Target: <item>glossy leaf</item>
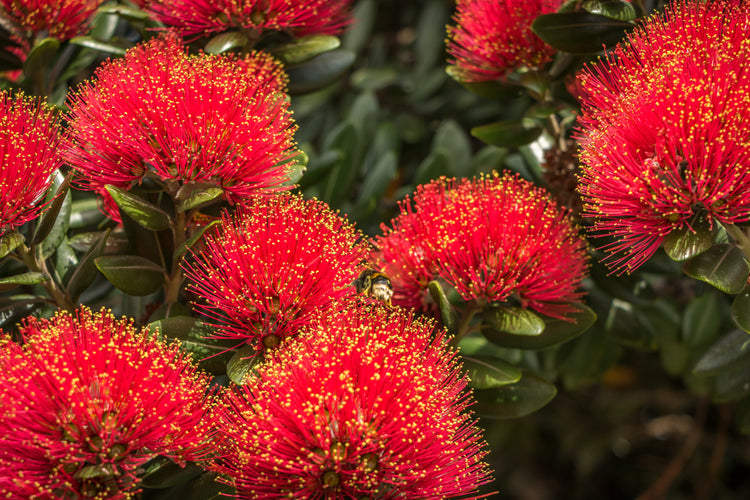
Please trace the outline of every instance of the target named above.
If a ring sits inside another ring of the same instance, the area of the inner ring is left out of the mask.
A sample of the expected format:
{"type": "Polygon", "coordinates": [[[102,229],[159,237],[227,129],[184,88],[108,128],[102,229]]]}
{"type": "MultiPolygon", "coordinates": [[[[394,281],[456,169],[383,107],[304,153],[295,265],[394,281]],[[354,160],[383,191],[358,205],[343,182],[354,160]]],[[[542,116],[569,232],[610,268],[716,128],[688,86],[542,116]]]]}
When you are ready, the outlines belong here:
{"type": "Polygon", "coordinates": [[[457,317],[456,312],[448,299],[441,283],[436,280],[434,280],[428,283],[428,289],[431,296],[439,308],[443,325],[451,335],[455,335],[457,330],[457,317]]]}
{"type": "MultiPolygon", "coordinates": [[[[542,317],[530,310],[519,307],[492,306],[485,309],[482,315],[484,321],[482,332],[486,337],[485,330],[498,332],[521,336],[536,336],[541,334],[545,327],[545,323],[542,317]]],[[[489,340],[493,341],[491,337],[487,337],[489,340]]]]}
{"type": "Polygon", "coordinates": [[[286,68],[290,81],[288,88],[290,94],[301,94],[324,88],[337,80],[351,67],[355,59],[355,53],[342,49],[337,49],[319,55],[301,64],[291,65],[286,68]]]}
{"type": "Polygon", "coordinates": [[[196,229],[194,233],[175,251],[174,255],[174,259],[179,259],[204,235],[206,231],[222,222],[218,220],[215,220],[207,224],[196,229]]]}
{"type": "Polygon", "coordinates": [[[598,52],[604,48],[613,46],[623,39],[627,32],[634,28],[634,24],[587,12],[567,12],[541,15],[535,18],[531,26],[532,31],[550,46],[562,51],[582,54],[598,52]]]}
{"type": "Polygon", "coordinates": [[[74,301],[86,290],[96,277],[98,271],[94,261],[103,254],[110,230],[107,230],[85,256],[81,260],[78,266],[72,275],[67,285],[66,290],[68,294],[74,301]]]}
{"type": "Polygon", "coordinates": [[[634,5],[630,1],[616,0],[585,0],[582,5],[585,10],[590,13],[596,14],[623,21],[632,21],[638,16],[634,5]]]}
{"type": "Polygon", "coordinates": [[[236,385],[243,385],[248,375],[252,369],[262,358],[262,354],[251,346],[246,345],[234,351],[233,355],[227,364],[227,375],[236,385]]]}
{"type": "Polygon", "coordinates": [[[182,211],[186,211],[215,200],[219,198],[224,194],[224,190],[213,183],[185,183],[178,191],[175,198],[178,203],[178,210],[182,211]]]}
{"type": "Polygon", "coordinates": [[[37,41],[32,48],[28,55],[24,64],[24,72],[29,79],[36,80],[41,78],[45,71],[52,67],[54,59],[59,51],[60,45],[60,41],[52,37],[48,37],[37,41]]]}
{"type": "Polygon", "coordinates": [[[743,292],[736,296],[732,302],[730,312],[731,318],[734,324],[745,331],[750,333],[750,288],[746,287],[743,292]]]}
{"type": "Polygon", "coordinates": [[[65,226],[65,231],[63,231],[59,238],[61,240],[69,224],[71,199],[66,197],[73,172],[64,177],[59,171],[56,171],[53,186],[56,189],[51,202],[39,219],[37,226],[31,241],[31,245],[37,245],[43,241],[47,237],[58,222],[58,218],[64,205],[67,200],[67,216],[64,215],[59,224],[65,226]]]}
{"type": "Polygon", "coordinates": [[[131,21],[138,21],[142,22],[147,21],[150,17],[148,13],[141,10],[128,7],[124,5],[109,4],[109,5],[106,4],[99,7],[98,13],[113,14],[131,21]]]}
{"type": "Polygon", "coordinates": [[[105,188],[112,197],[120,209],[142,226],[153,231],[159,231],[171,227],[171,220],[168,214],[156,206],[129,192],[108,184],[105,188]]]}
{"type": "Polygon", "coordinates": [[[128,295],[141,296],[148,295],[160,289],[165,280],[165,271],[148,259],[133,255],[117,255],[115,256],[105,256],[94,259],[96,266],[114,286],[128,295]]]}
{"type": "Polygon", "coordinates": [[[4,234],[0,238],[0,259],[4,257],[24,243],[24,237],[21,233],[16,230],[12,230],[4,234]]]}
{"type": "Polygon", "coordinates": [[[719,333],[720,328],[724,311],[722,299],[717,292],[711,292],[698,297],[689,304],[684,312],[682,326],[683,338],[685,345],[691,348],[697,348],[707,344],[713,341],[719,333]]]}
{"type": "Polygon", "coordinates": [[[499,147],[516,147],[530,143],[537,139],[542,133],[542,127],[535,123],[530,121],[519,122],[517,121],[502,121],[471,128],[471,135],[481,140],[487,144],[499,147]]]}
{"type": "Polygon", "coordinates": [[[572,305],[576,311],[565,316],[573,322],[540,315],[545,325],[543,330],[539,335],[531,336],[514,335],[497,331],[487,332],[493,343],[507,348],[530,349],[538,350],[555,346],[568,341],[580,335],[590,328],[595,322],[597,317],[595,312],[586,305],[580,303],[572,305]]]}
{"type": "Polygon", "coordinates": [[[720,338],[712,345],[698,361],[693,370],[694,373],[702,375],[714,375],[724,371],[729,371],[747,363],[750,358],[750,334],[740,330],[734,330],[720,338]]]}
{"type": "Polygon", "coordinates": [[[489,389],[499,387],[517,382],[521,379],[521,371],[513,365],[503,360],[487,356],[462,356],[463,365],[468,372],[471,387],[475,389],[489,389]]]}
{"type": "Polygon", "coordinates": [[[474,394],[477,401],[473,408],[478,415],[490,418],[517,418],[525,416],[540,409],[550,402],[555,397],[557,390],[555,386],[530,372],[524,371],[520,380],[515,383],[496,388],[475,390],[474,394]]]}
{"type": "Polygon", "coordinates": [[[320,54],[339,48],[341,44],[340,39],[334,36],[326,35],[314,35],[296,39],[289,43],[272,49],[271,53],[282,61],[285,65],[298,64],[307,61],[320,54]]]}
{"type": "Polygon", "coordinates": [[[34,285],[45,281],[49,278],[45,274],[38,272],[27,272],[21,274],[3,277],[0,277],[0,293],[22,285],[34,285]]]}
{"type": "Polygon", "coordinates": [[[739,294],[743,289],[750,274],[750,270],[741,249],[733,245],[725,244],[718,244],[683,264],[683,272],[691,277],[708,283],[720,290],[732,294],[739,294]]]}
{"type": "Polygon", "coordinates": [[[224,53],[236,49],[242,49],[248,45],[250,41],[247,35],[241,31],[233,31],[219,34],[211,38],[206,44],[204,48],[205,53],[214,55],[224,53]]]}
{"type": "Polygon", "coordinates": [[[19,294],[8,297],[0,297],[0,328],[9,330],[23,318],[29,315],[37,309],[42,307],[46,302],[45,298],[26,294],[19,294]]]}
{"type": "Polygon", "coordinates": [[[665,237],[663,244],[664,250],[670,258],[676,261],[683,261],[694,257],[711,248],[714,238],[714,231],[710,223],[707,219],[705,212],[699,211],[690,221],[681,228],[674,230],[665,237]]]}
{"type": "Polygon", "coordinates": [[[107,42],[99,40],[90,36],[79,36],[70,40],[70,44],[92,49],[97,51],[116,56],[123,56],[127,51],[128,47],[110,42],[107,42]]]}
{"type": "Polygon", "coordinates": [[[233,340],[211,338],[214,333],[213,327],[199,320],[185,316],[174,316],[151,322],[147,327],[152,331],[158,329],[162,337],[180,340],[182,344],[182,349],[192,354],[194,362],[198,363],[199,367],[215,375],[222,375],[226,373],[227,362],[235,352],[231,349],[236,346],[237,342],[233,340]]]}

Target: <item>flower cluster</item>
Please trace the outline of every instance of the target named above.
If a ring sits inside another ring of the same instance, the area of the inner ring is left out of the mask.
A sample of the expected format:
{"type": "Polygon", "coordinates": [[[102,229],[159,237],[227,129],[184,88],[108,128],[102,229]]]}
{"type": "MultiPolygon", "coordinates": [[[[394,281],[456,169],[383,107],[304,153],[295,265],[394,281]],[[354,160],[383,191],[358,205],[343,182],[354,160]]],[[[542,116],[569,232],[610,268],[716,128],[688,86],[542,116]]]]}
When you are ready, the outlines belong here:
{"type": "Polygon", "coordinates": [[[319,320],[297,342],[288,345],[260,367],[257,374],[244,385],[228,391],[226,408],[221,412],[220,425],[224,446],[217,470],[232,477],[239,498],[426,498],[446,498],[470,494],[491,478],[486,464],[481,461],[486,453],[481,433],[467,408],[471,400],[466,390],[467,380],[453,350],[447,348],[442,332],[433,337],[433,323],[415,320],[401,310],[359,304],[319,320]]]}
{"type": "Polygon", "coordinates": [[[401,212],[392,222],[392,228],[382,225],[384,234],[375,238],[374,243],[378,249],[375,258],[393,281],[395,291],[394,303],[413,308],[428,309],[429,305],[426,293],[428,282],[441,277],[457,290],[465,300],[477,300],[484,303],[514,300],[543,314],[559,318],[572,311],[572,303],[579,301],[583,294],[580,287],[588,266],[586,243],[579,235],[567,212],[550,199],[547,193],[518,177],[507,173],[475,180],[448,180],[443,178],[418,187],[413,200],[407,198],[401,205],[401,212]]]}
{"type": "Polygon", "coordinates": [[[711,2],[674,3],[661,15],[652,17],[628,36],[628,43],[617,47],[605,60],[583,72],[579,78],[583,93],[579,135],[583,168],[579,190],[583,197],[585,215],[594,219],[595,234],[615,237],[615,241],[606,246],[612,266],[619,271],[633,271],[652,255],[671,231],[690,227],[690,220],[695,216],[705,217],[711,223],[733,224],[750,219],[750,117],[750,45],[746,30],[750,22],[750,8],[747,3],[721,0],[711,2]]]}
{"type": "Polygon", "coordinates": [[[314,317],[327,309],[332,302],[353,295],[355,290],[352,284],[362,270],[369,249],[353,226],[321,201],[283,194],[274,196],[258,197],[239,207],[232,215],[226,214],[216,232],[208,234],[204,241],[204,250],[194,256],[195,260],[184,265],[187,277],[193,281],[189,289],[200,297],[196,307],[216,320],[219,331],[215,334],[220,338],[234,339],[252,346],[258,351],[274,347],[286,338],[293,335],[314,317]]]}
{"type": "Polygon", "coordinates": [[[60,166],[62,160],[59,153],[60,137],[59,119],[52,109],[37,101],[25,97],[19,93],[14,96],[4,91],[0,91],[0,156],[2,160],[0,167],[0,237],[8,229],[20,225],[37,216],[40,208],[38,203],[50,186],[52,173],[60,166]]]}
{"type": "Polygon", "coordinates": [[[340,34],[350,21],[350,0],[171,0],[151,0],[146,2],[146,7],[157,20],[174,29],[183,36],[199,36],[207,33],[220,32],[235,28],[254,30],[259,33],[271,30],[290,33],[295,36],[333,34],[340,34]]]}
{"type": "Polygon", "coordinates": [[[27,319],[21,330],[27,343],[21,348],[0,334],[0,399],[4,402],[0,408],[0,490],[14,498],[131,498],[138,488],[137,468],[158,454],[180,462],[208,458],[211,448],[212,423],[206,412],[211,404],[207,377],[201,375],[175,344],[167,345],[145,331],[137,332],[129,321],[116,319],[108,312],[95,313],[83,308],[74,314],[60,313],[48,320],[27,319]]]}
{"type": "Polygon", "coordinates": [[[448,27],[448,52],[452,58],[449,62],[455,66],[464,81],[475,82],[502,78],[508,73],[523,67],[538,68],[550,60],[555,50],[546,44],[531,31],[530,26],[536,16],[554,12],[564,2],[561,0],[458,0],[454,17],[457,25],[448,27]]]}
{"type": "Polygon", "coordinates": [[[286,189],[282,184],[289,179],[290,159],[295,154],[293,136],[296,127],[292,121],[288,100],[283,92],[286,80],[280,65],[264,53],[255,53],[243,58],[204,55],[190,56],[175,36],[163,36],[131,49],[122,59],[108,61],[97,70],[95,81],[83,84],[70,98],[70,130],[66,159],[81,175],[81,186],[107,196],[104,187],[107,183],[127,190],[148,175],[162,181],[216,185],[222,188],[226,199],[231,202],[243,199],[260,191],[286,189]]]}
{"type": "Polygon", "coordinates": [[[30,32],[35,36],[41,34],[63,41],[87,33],[90,19],[103,0],[60,0],[56,1],[42,0],[0,0],[0,15],[10,22],[14,30],[17,40],[26,43],[26,32],[30,32]]]}

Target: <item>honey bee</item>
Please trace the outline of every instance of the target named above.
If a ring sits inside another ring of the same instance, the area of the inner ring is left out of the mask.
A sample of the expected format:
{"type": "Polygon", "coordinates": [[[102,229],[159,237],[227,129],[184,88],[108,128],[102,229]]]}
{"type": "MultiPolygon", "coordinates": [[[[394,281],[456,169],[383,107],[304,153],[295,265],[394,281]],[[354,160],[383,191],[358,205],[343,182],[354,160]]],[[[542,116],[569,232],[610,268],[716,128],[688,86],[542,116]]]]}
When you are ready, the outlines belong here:
{"type": "Polygon", "coordinates": [[[391,281],[386,275],[381,272],[371,269],[365,269],[353,283],[357,293],[366,295],[383,302],[389,306],[391,305],[391,299],[394,293],[391,281]]]}

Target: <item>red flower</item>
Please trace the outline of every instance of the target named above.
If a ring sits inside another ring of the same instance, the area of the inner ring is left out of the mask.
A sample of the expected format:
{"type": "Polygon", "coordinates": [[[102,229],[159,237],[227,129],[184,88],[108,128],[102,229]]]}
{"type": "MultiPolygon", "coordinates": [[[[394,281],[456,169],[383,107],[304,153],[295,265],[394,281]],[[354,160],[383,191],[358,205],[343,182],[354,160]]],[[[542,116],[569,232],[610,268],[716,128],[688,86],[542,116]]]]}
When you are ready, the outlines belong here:
{"type": "Polygon", "coordinates": [[[257,350],[274,347],[285,338],[291,336],[334,301],[355,294],[352,283],[364,268],[362,263],[368,254],[368,247],[358,241],[361,236],[350,223],[331,210],[325,203],[315,200],[305,200],[298,196],[281,195],[273,197],[258,197],[236,211],[234,215],[225,215],[217,232],[208,234],[204,239],[204,250],[195,256],[195,262],[184,264],[187,277],[193,281],[189,288],[202,299],[195,307],[217,321],[217,337],[233,339],[249,344],[257,350]]]}
{"type": "Polygon", "coordinates": [[[747,27],[750,22],[750,7],[727,1],[670,5],[663,16],[654,16],[629,35],[627,44],[619,46],[601,63],[583,72],[580,78],[584,92],[580,125],[581,160],[584,166],[579,189],[584,201],[584,215],[594,218],[594,234],[613,236],[618,240],[606,246],[610,263],[618,271],[632,271],[649,258],[671,231],[687,227],[695,214],[702,214],[711,224],[744,222],[750,219],[750,83],[746,75],[750,69],[750,47],[747,43],[747,27]]]}
{"type": "Polygon", "coordinates": [[[51,184],[51,174],[61,165],[61,158],[59,154],[60,132],[58,119],[55,113],[37,100],[27,98],[19,93],[13,96],[4,91],[0,91],[0,153],[2,157],[2,164],[0,168],[0,237],[8,229],[22,224],[36,217],[40,210],[39,202],[51,184]]]}
{"type": "Polygon", "coordinates": [[[392,221],[392,229],[383,225],[384,236],[375,237],[376,259],[392,280],[395,292],[394,303],[427,310],[429,306],[426,291],[428,282],[439,277],[455,288],[465,300],[476,300],[481,303],[517,300],[521,305],[553,317],[562,317],[573,310],[571,304],[580,300],[583,294],[580,287],[587,270],[587,252],[585,240],[580,237],[567,212],[550,199],[547,193],[516,175],[495,175],[477,180],[439,180],[418,187],[413,202],[408,197],[401,205],[401,214],[392,221]]]}
{"type": "Polygon", "coordinates": [[[257,374],[244,385],[228,391],[220,429],[226,439],[222,459],[215,468],[233,479],[239,498],[276,498],[287,497],[316,499],[383,498],[446,498],[475,493],[477,487],[490,481],[489,469],[481,460],[487,453],[479,430],[468,409],[470,397],[466,390],[467,380],[453,350],[448,349],[441,331],[433,338],[433,323],[417,320],[400,310],[381,307],[354,305],[338,313],[320,319],[301,340],[275,352],[279,354],[260,367],[257,374]]]}
{"type": "Polygon", "coordinates": [[[43,0],[0,0],[0,15],[10,22],[17,40],[27,44],[27,32],[31,32],[32,37],[41,36],[53,37],[61,41],[65,41],[88,32],[90,19],[103,0],[59,0],[55,1],[43,0]]]}
{"type": "Polygon", "coordinates": [[[207,55],[189,56],[176,37],[170,36],[152,40],[128,51],[122,59],[108,61],[98,69],[94,82],[84,83],[70,99],[70,144],[66,154],[68,162],[81,173],[83,187],[103,193],[106,183],[127,189],[150,175],[164,181],[207,183],[221,186],[228,201],[233,202],[262,191],[288,189],[280,185],[289,179],[287,163],[294,151],[293,134],[296,128],[292,120],[288,101],[282,91],[286,81],[280,65],[263,53],[256,53],[242,59],[207,55]]]}
{"type": "Polygon", "coordinates": [[[555,12],[564,0],[457,0],[456,12],[453,17],[457,25],[448,27],[448,52],[451,56],[450,63],[454,65],[465,81],[476,82],[502,78],[508,73],[523,67],[538,68],[550,60],[556,50],[546,44],[530,30],[531,23],[539,15],[555,12]]]}
{"type": "Polygon", "coordinates": [[[270,30],[287,32],[295,36],[340,34],[350,22],[350,0],[158,0],[152,0],[147,3],[147,10],[151,12],[157,20],[175,29],[183,36],[200,35],[232,29],[256,30],[260,33],[270,30]]]}
{"type": "Polygon", "coordinates": [[[138,467],[159,454],[181,462],[206,458],[212,451],[210,440],[213,424],[205,415],[212,398],[208,394],[208,378],[198,372],[176,344],[167,345],[145,331],[137,332],[130,321],[116,319],[106,311],[95,313],[83,308],[74,314],[60,313],[50,320],[27,319],[22,329],[27,342],[22,349],[6,339],[0,342],[0,367],[4,376],[0,380],[0,484],[4,494],[19,498],[131,498],[138,486],[138,467]]]}

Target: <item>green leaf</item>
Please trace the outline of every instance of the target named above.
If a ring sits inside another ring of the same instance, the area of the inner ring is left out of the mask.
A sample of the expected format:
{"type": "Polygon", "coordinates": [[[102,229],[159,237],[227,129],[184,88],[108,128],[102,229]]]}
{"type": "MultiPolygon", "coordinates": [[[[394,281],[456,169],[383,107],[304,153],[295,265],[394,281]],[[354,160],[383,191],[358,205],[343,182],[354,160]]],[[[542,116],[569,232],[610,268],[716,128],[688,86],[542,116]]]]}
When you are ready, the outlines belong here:
{"type": "Polygon", "coordinates": [[[415,30],[416,37],[414,43],[415,64],[414,69],[417,74],[424,74],[430,69],[444,60],[445,48],[445,26],[450,20],[449,6],[444,2],[429,2],[424,4],[417,19],[415,30]]]}
{"type": "Polygon", "coordinates": [[[732,302],[730,310],[731,318],[735,325],[742,329],[746,332],[750,333],[750,288],[746,287],[743,292],[736,296],[732,302]]]}
{"type": "Polygon", "coordinates": [[[533,142],[541,135],[543,129],[533,121],[525,120],[521,122],[515,121],[502,121],[476,127],[471,129],[471,135],[481,140],[487,144],[499,147],[516,147],[533,142]]]}
{"type": "Polygon", "coordinates": [[[746,364],[733,371],[723,371],[717,374],[714,380],[713,402],[718,404],[723,403],[732,402],[750,394],[750,364],[746,364]]]}
{"type": "Polygon", "coordinates": [[[203,236],[208,229],[217,225],[221,224],[221,220],[215,220],[207,224],[200,227],[175,251],[174,256],[175,261],[180,258],[203,236]]]}
{"type": "Polygon", "coordinates": [[[485,329],[489,332],[498,332],[522,336],[537,336],[541,334],[545,327],[545,322],[540,316],[528,309],[517,307],[495,306],[490,306],[484,310],[483,314],[484,326],[482,333],[490,340],[494,342],[494,339],[486,334],[485,329]]]}
{"type": "Polygon", "coordinates": [[[440,282],[436,280],[434,280],[428,283],[428,289],[431,296],[439,308],[443,325],[451,335],[455,335],[457,331],[457,317],[456,312],[447,297],[440,282]]]}
{"type": "Polygon", "coordinates": [[[45,274],[38,272],[28,272],[20,274],[0,278],[0,293],[22,285],[34,285],[45,281],[49,279],[45,274]]]}
{"type": "Polygon", "coordinates": [[[747,363],[750,358],[750,334],[740,330],[733,330],[733,331],[718,339],[705,353],[698,361],[693,370],[694,374],[707,375],[715,375],[724,371],[730,371],[747,363]]]}
{"type": "Polygon", "coordinates": [[[713,341],[719,333],[724,310],[722,306],[725,306],[722,299],[717,292],[711,292],[703,295],[697,298],[688,305],[684,313],[682,327],[683,339],[686,346],[692,349],[703,346],[713,341]]]}
{"type": "Polygon", "coordinates": [[[55,38],[49,37],[40,40],[35,43],[24,63],[24,72],[27,77],[32,80],[40,80],[46,71],[52,67],[54,59],[58,52],[60,47],[60,41],[55,38]]]}
{"type": "Polygon", "coordinates": [[[596,14],[623,21],[633,21],[637,16],[636,10],[633,4],[629,1],[617,0],[586,0],[582,5],[585,10],[592,14],[596,14]]]}
{"type": "Polygon", "coordinates": [[[227,375],[236,385],[243,385],[248,375],[252,370],[254,366],[262,360],[262,354],[251,346],[246,345],[235,351],[233,355],[227,364],[227,375]]]}
{"type": "Polygon", "coordinates": [[[313,35],[296,39],[290,43],[273,48],[271,52],[274,56],[278,58],[286,65],[298,64],[307,61],[320,54],[339,48],[341,44],[340,40],[337,36],[323,35],[313,35]]]}
{"type": "Polygon", "coordinates": [[[590,308],[582,303],[572,304],[576,311],[565,316],[572,321],[563,320],[540,315],[545,325],[543,331],[537,336],[524,336],[494,331],[488,332],[494,344],[509,348],[540,350],[555,346],[568,341],[580,335],[590,328],[595,322],[597,317],[595,312],[590,308]]]}
{"type": "Polygon", "coordinates": [[[490,418],[517,418],[525,416],[538,410],[550,402],[555,396],[557,392],[556,387],[545,380],[530,372],[524,371],[521,378],[518,382],[496,388],[475,390],[474,394],[477,401],[473,408],[478,415],[490,418]]]}
{"type": "Polygon", "coordinates": [[[286,68],[290,81],[288,88],[290,94],[302,94],[311,92],[325,87],[336,81],[351,67],[356,57],[354,53],[343,49],[336,49],[319,55],[301,64],[291,65],[286,68]]]}
{"type": "Polygon", "coordinates": [[[610,47],[615,45],[624,38],[627,33],[634,28],[634,24],[587,12],[566,12],[540,15],[536,17],[531,26],[532,31],[546,43],[559,50],[572,53],[585,54],[598,52],[604,47],[610,47]]]}
{"type": "Polygon", "coordinates": [[[13,230],[3,234],[0,238],[0,259],[4,257],[24,243],[24,237],[19,231],[13,230]]]}
{"type": "Polygon", "coordinates": [[[204,48],[204,53],[214,55],[221,54],[234,49],[241,49],[247,46],[250,41],[248,37],[244,32],[238,31],[232,32],[225,32],[211,38],[206,44],[204,48]]]}
{"type": "Polygon", "coordinates": [[[142,486],[149,488],[162,489],[177,485],[198,477],[203,472],[203,468],[194,463],[190,462],[183,466],[177,464],[167,457],[159,456],[144,464],[145,473],[139,477],[141,481],[142,486]]]}
{"type": "Polygon", "coordinates": [[[183,350],[193,355],[193,360],[197,362],[200,368],[216,375],[226,374],[227,363],[234,353],[232,349],[237,344],[236,340],[231,340],[211,338],[215,333],[212,326],[197,319],[184,316],[173,316],[152,322],[148,326],[150,331],[159,330],[160,336],[181,341],[183,350]]]}
{"type": "Polygon", "coordinates": [[[31,241],[31,245],[38,245],[48,236],[58,221],[58,216],[67,200],[67,216],[61,219],[60,224],[66,227],[59,237],[61,241],[69,223],[71,201],[70,197],[66,197],[72,175],[72,171],[64,178],[58,169],[55,173],[55,180],[53,184],[53,189],[57,184],[57,188],[51,202],[40,218],[31,241]]]}
{"type": "Polygon", "coordinates": [[[739,294],[743,289],[747,281],[750,270],[741,249],[733,245],[725,244],[719,244],[713,246],[708,250],[689,260],[684,264],[682,269],[684,273],[691,277],[708,283],[722,291],[732,294],[739,294]]]}
{"type": "Polygon", "coordinates": [[[503,82],[496,80],[492,80],[481,82],[468,82],[464,80],[460,69],[455,66],[446,66],[446,73],[465,88],[471,92],[480,96],[504,102],[510,101],[519,97],[524,94],[524,89],[521,85],[511,82],[503,82]]]}
{"type": "Polygon", "coordinates": [[[165,280],[165,271],[148,259],[133,255],[118,255],[114,256],[104,256],[94,259],[97,267],[111,284],[128,295],[141,296],[148,295],[155,292],[161,288],[165,280]]]}
{"type": "Polygon", "coordinates": [[[686,369],[690,360],[691,352],[685,344],[675,341],[667,341],[662,344],[660,351],[660,355],[661,361],[667,373],[673,376],[680,376],[686,369]]]}
{"type": "Polygon", "coordinates": [[[462,356],[463,365],[468,372],[471,387],[475,389],[489,389],[499,387],[517,382],[521,379],[521,372],[513,365],[503,360],[488,356],[462,356]]]}
{"type": "Polygon", "coordinates": [[[117,56],[123,56],[127,51],[128,47],[110,42],[101,41],[90,36],[79,36],[70,40],[70,44],[79,46],[105,53],[117,56]]]}
{"type": "Polygon", "coordinates": [[[182,185],[174,197],[178,203],[178,210],[183,212],[213,201],[219,198],[224,194],[224,190],[213,183],[200,183],[190,182],[182,185]]]}
{"type": "Polygon", "coordinates": [[[118,207],[140,225],[152,231],[158,231],[167,229],[171,227],[171,220],[168,214],[156,206],[129,192],[111,185],[104,186],[108,192],[113,198],[118,207]]]}
{"type": "MultiPolygon", "coordinates": [[[[80,262],[74,248],[66,236],[57,249],[55,255],[55,267],[58,276],[62,277],[62,282],[65,283],[69,280],[72,274],[80,262]]],[[[87,251],[91,246],[86,246],[87,251]]]]}
{"type": "Polygon", "coordinates": [[[287,180],[280,185],[284,186],[294,186],[301,180],[309,162],[309,157],[303,150],[297,150],[295,154],[282,163],[287,164],[287,180]]]}
{"type": "Polygon", "coordinates": [[[98,8],[98,13],[111,14],[116,15],[130,21],[137,21],[142,22],[147,21],[150,17],[148,13],[141,10],[131,8],[123,5],[109,4],[105,4],[98,8]]]}
{"type": "Polygon", "coordinates": [[[663,243],[664,249],[669,257],[676,261],[683,261],[694,257],[711,248],[713,244],[715,230],[707,219],[705,211],[698,211],[689,222],[685,224],[680,228],[674,230],[666,236],[663,243]]]}
{"type": "Polygon", "coordinates": [[[437,152],[433,151],[420,163],[416,170],[414,182],[416,184],[423,184],[428,182],[432,179],[436,179],[442,175],[448,174],[449,168],[449,160],[444,152],[437,152]]]}
{"type": "Polygon", "coordinates": [[[109,235],[110,229],[103,233],[98,241],[82,259],[68,282],[66,289],[67,294],[75,301],[89,286],[95,278],[98,272],[94,260],[102,255],[109,235]]]}

